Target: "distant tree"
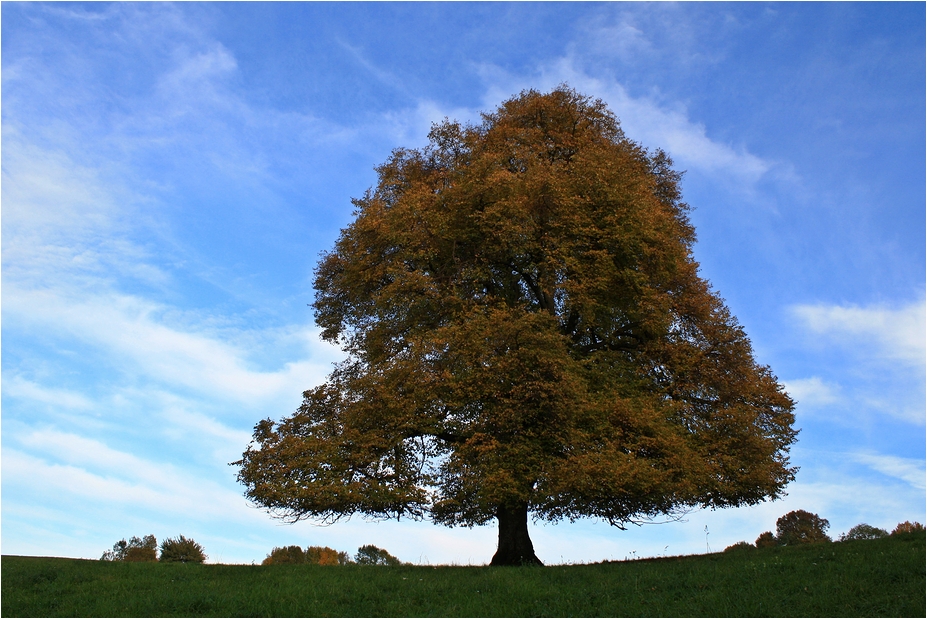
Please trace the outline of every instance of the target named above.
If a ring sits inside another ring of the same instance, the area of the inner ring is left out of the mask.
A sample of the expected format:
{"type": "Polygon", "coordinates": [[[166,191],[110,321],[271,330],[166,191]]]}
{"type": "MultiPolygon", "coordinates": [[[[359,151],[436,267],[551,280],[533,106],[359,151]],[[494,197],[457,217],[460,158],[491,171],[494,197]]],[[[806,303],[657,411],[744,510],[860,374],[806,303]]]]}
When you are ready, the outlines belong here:
{"type": "Polygon", "coordinates": [[[360,565],[372,565],[397,566],[403,564],[400,560],[389,553],[385,550],[372,545],[366,545],[359,548],[355,558],[356,563],[360,565]]]}
{"type": "Polygon", "coordinates": [[[605,104],[562,86],[549,93],[523,91],[471,127],[448,121],[434,126],[423,150],[397,149],[378,170],[378,185],[354,202],[356,217],[315,269],[315,316],[324,340],[341,346],[349,355],[323,385],[305,392],[302,407],[278,424],[268,418],[256,424],[252,442],[236,464],[248,498],[281,519],[333,521],[357,512],[372,518],[407,516],[452,526],[499,523],[498,547],[492,565],[540,564],[528,533],[528,515],[551,521],[591,517],[622,528],[628,523],[676,516],[690,508],[750,505],[779,496],[794,476],[787,453],[795,439],[793,403],[769,368],[756,363],[748,336],[699,271],[692,252],[696,237],[671,159],[628,139],[605,104]]]}
{"type": "Polygon", "coordinates": [[[745,541],[741,541],[725,548],[723,552],[739,552],[753,550],[755,549],[755,546],[745,541]]]}
{"type": "Polygon", "coordinates": [[[106,550],[101,557],[100,561],[124,561],[127,548],[127,543],[125,539],[122,539],[115,543],[111,550],[106,550]]]}
{"type": "Polygon", "coordinates": [[[300,546],[293,545],[281,548],[276,547],[272,549],[271,553],[262,561],[262,565],[281,564],[303,564],[307,563],[307,558],[305,553],[300,546]]]}
{"type": "Polygon", "coordinates": [[[306,553],[307,563],[319,565],[345,565],[351,562],[350,556],[345,552],[340,552],[328,547],[322,547],[314,546],[307,548],[306,553]]]}
{"type": "Polygon", "coordinates": [[[863,523],[853,527],[847,532],[839,536],[838,541],[864,540],[877,539],[890,535],[886,530],[863,523]]]}
{"type": "Polygon", "coordinates": [[[205,554],[202,546],[193,540],[180,535],[177,539],[168,538],[161,543],[161,554],[160,561],[165,562],[202,563],[206,560],[207,556],[205,554]]]}
{"type": "Polygon", "coordinates": [[[920,532],[925,531],[925,526],[917,522],[913,522],[905,521],[906,522],[899,523],[896,527],[892,532],[891,535],[895,535],[899,534],[906,533],[920,532]]]}
{"type": "Polygon", "coordinates": [[[127,542],[123,539],[115,543],[112,550],[105,551],[100,560],[113,561],[138,562],[158,561],[157,553],[158,545],[154,535],[147,535],[142,538],[133,537],[127,542]]]}
{"type": "Polygon", "coordinates": [[[797,510],[788,513],[777,520],[776,526],[777,530],[776,539],[780,545],[794,545],[807,543],[830,542],[831,538],[825,533],[829,526],[829,522],[815,514],[802,510],[797,510]]]}
{"type": "Polygon", "coordinates": [[[779,545],[777,540],[773,533],[768,531],[761,534],[757,539],[755,543],[756,548],[766,548],[775,547],[779,545]]]}

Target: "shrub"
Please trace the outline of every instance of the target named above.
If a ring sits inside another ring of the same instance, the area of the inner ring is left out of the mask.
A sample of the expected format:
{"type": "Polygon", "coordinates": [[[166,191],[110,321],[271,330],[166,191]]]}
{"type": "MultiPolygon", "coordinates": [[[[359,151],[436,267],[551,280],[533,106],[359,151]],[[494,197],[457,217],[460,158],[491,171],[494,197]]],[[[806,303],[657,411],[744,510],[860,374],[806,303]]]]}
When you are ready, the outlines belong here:
{"type": "Polygon", "coordinates": [[[157,542],[154,535],[147,535],[140,539],[134,536],[127,542],[123,539],[115,543],[112,550],[105,551],[100,560],[109,561],[140,562],[157,561],[157,542]]]}
{"type": "Polygon", "coordinates": [[[385,550],[372,545],[366,545],[359,548],[354,560],[359,564],[364,565],[374,565],[395,566],[402,565],[402,562],[397,558],[393,556],[385,550]]]}
{"type": "Polygon", "coordinates": [[[181,535],[176,539],[169,538],[163,541],[161,545],[161,554],[160,561],[164,562],[203,563],[207,558],[204,552],[203,547],[192,539],[188,539],[181,535]]]}
{"type": "Polygon", "coordinates": [[[776,539],[780,545],[792,545],[822,542],[830,542],[831,538],[824,533],[829,526],[829,522],[815,514],[802,510],[797,510],[788,513],[777,520],[777,530],[776,539]]]}
{"type": "Polygon", "coordinates": [[[321,565],[345,565],[351,562],[349,555],[345,552],[340,552],[328,547],[322,547],[315,546],[307,548],[305,553],[307,562],[312,564],[321,565]]]}
{"type": "Polygon", "coordinates": [[[745,551],[754,550],[755,546],[745,541],[741,541],[725,548],[723,552],[741,552],[745,551]]]}
{"type": "Polygon", "coordinates": [[[891,535],[895,535],[905,533],[921,532],[925,531],[925,526],[917,522],[912,522],[906,521],[902,523],[899,523],[896,527],[892,532],[891,535]]]}
{"type": "Polygon", "coordinates": [[[774,547],[779,545],[775,537],[772,533],[767,531],[761,534],[757,539],[755,543],[756,548],[765,548],[774,547]]]}
{"type": "Polygon", "coordinates": [[[340,552],[328,547],[312,546],[303,551],[301,547],[293,545],[282,548],[274,548],[261,565],[282,564],[303,564],[326,565],[345,565],[352,562],[350,556],[345,552],[340,552]]]}
{"type": "Polygon", "coordinates": [[[281,548],[275,547],[267,557],[262,561],[262,565],[281,564],[303,564],[307,562],[306,554],[300,546],[293,545],[281,548]]]}
{"type": "Polygon", "coordinates": [[[889,535],[886,530],[863,523],[851,528],[847,533],[841,534],[838,541],[868,540],[871,539],[877,539],[885,537],[889,535]]]}

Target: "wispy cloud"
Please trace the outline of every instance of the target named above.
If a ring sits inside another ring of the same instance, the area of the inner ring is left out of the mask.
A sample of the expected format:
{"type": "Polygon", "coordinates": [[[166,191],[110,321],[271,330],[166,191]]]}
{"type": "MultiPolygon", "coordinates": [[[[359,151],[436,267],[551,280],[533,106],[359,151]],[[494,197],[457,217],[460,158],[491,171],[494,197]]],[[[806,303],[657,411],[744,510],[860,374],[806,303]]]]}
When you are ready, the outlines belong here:
{"type": "Polygon", "coordinates": [[[93,288],[112,283],[115,275],[159,287],[168,283],[170,275],[153,261],[151,251],[131,239],[134,230],[153,224],[137,207],[145,202],[144,196],[132,195],[119,179],[109,178],[105,170],[80,164],[67,151],[42,148],[28,141],[12,126],[5,124],[3,142],[4,151],[2,195],[3,203],[3,257],[4,279],[32,288],[48,288],[63,284],[72,287],[79,286],[91,277],[93,288]]]}
{"type": "MultiPolygon", "coordinates": [[[[102,105],[98,116],[71,124],[58,141],[35,137],[47,121],[25,104],[4,110],[3,216],[4,322],[10,327],[90,345],[102,354],[112,372],[131,383],[139,379],[251,405],[259,402],[292,400],[304,389],[322,380],[341,352],[318,342],[317,331],[304,324],[262,326],[214,307],[192,309],[176,280],[204,277],[184,264],[191,254],[178,244],[170,228],[186,222],[168,218],[163,224],[158,214],[170,215],[170,209],[152,188],[172,182],[171,171],[157,165],[140,166],[138,161],[158,160],[169,153],[172,166],[207,159],[228,178],[250,177],[242,170],[261,168],[249,146],[248,128],[257,124],[278,133],[310,134],[321,140],[319,128],[299,114],[261,113],[228,88],[224,80],[238,69],[230,50],[177,21],[176,10],[152,11],[153,21],[136,25],[137,12],[116,10],[109,16],[118,21],[124,35],[111,41],[119,49],[141,45],[153,28],[162,44],[166,35],[184,42],[168,51],[149,81],[154,91],[146,97],[121,99],[122,107],[102,105]],[[293,353],[268,364],[256,360],[274,345],[293,353]],[[181,117],[188,113],[202,119],[222,115],[218,125],[208,122],[185,125],[181,117]]],[[[4,385],[21,398],[59,397],[70,403],[87,402],[85,395],[58,393],[39,384],[20,381],[4,385]]],[[[16,91],[20,99],[28,100],[30,75],[22,75],[16,91]]],[[[98,97],[98,83],[80,83],[81,87],[98,97]]],[[[251,175],[256,186],[269,180],[259,173],[251,175]]],[[[221,264],[197,265],[207,273],[221,264]]]]}
{"type": "MultiPolygon", "coordinates": [[[[321,343],[313,350],[314,358],[285,362],[279,370],[263,371],[249,367],[249,352],[230,343],[225,338],[211,337],[201,332],[173,327],[158,319],[171,309],[134,296],[115,293],[72,297],[54,290],[30,290],[8,285],[5,290],[4,317],[18,324],[79,340],[96,347],[113,356],[115,366],[125,368],[128,361],[135,372],[152,379],[220,398],[252,403],[301,391],[321,381],[330,369],[330,363],[340,358],[340,350],[321,343]]],[[[312,340],[308,335],[302,338],[307,343],[312,340]]]]}
{"type": "Polygon", "coordinates": [[[37,430],[17,436],[17,443],[28,450],[5,448],[3,456],[4,485],[16,486],[28,480],[28,484],[44,493],[61,493],[66,496],[127,508],[150,510],[204,520],[223,518],[248,519],[248,512],[239,494],[167,462],[156,462],[114,449],[100,441],[54,430],[37,430]]]}
{"type": "Polygon", "coordinates": [[[792,174],[786,164],[769,161],[751,153],[743,147],[724,143],[711,138],[707,127],[701,122],[691,119],[685,107],[679,103],[668,105],[647,97],[633,97],[619,80],[611,77],[599,77],[584,70],[576,58],[569,54],[538,67],[538,76],[514,76],[496,66],[484,65],[480,69],[484,81],[487,85],[486,103],[493,106],[514,92],[529,88],[550,89],[562,83],[566,83],[581,92],[602,99],[618,117],[627,136],[649,148],[661,148],[673,157],[678,167],[706,174],[715,181],[741,191],[752,191],[755,184],[770,174],[783,178],[791,178],[792,174]]]}
{"type": "Polygon", "coordinates": [[[409,91],[403,86],[402,81],[397,75],[383,69],[370,60],[360,46],[354,45],[338,38],[337,42],[341,47],[349,53],[351,57],[380,83],[388,87],[400,91],[404,94],[409,95],[409,91]]]}
{"type": "Polygon", "coordinates": [[[865,454],[861,453],[850,456],[855,460],[868,466],[884,475],[901,480],[920,490],[927,488],[927,462],[922,459],[904,458],[896,456],[880,454],[865,454]]]}
{"type": "Polygon", "coordinates": [[[3,395],[10,397],[17,398],[52,406],[70,409],[86,410],[92,408],[94,402],[84,395],[70,390],[44,386],[38,383],[27,380],[19,376],[11,376],[7,374],[3,378],[3,395]]]}
{"type": "Polygon", "coordinates": [[[858,349],[862,346],[875,347],[876,354],[884,359],[899,362],[918,368],[924,368],[927,357],[927,306],[923,300],[902,307],[894,308],[880,306],[868,307],[827,305],[823,304],[794,306],[791,311],[810,331],[841,345],[858,349]]]}
{"type": "Polygon", "coordinates": [[[53,5],[47,5],[42,7],[44,13],[78,21],[96,21],[105,20],[112,16],[109,12],[90,11],[82,10],[79,8],[63,8],[53,5]]]}
{"type": "Polygon", "coordinates": [[[791,397],[798,402],[800,408],[823,406],[840,402],[840,387],[830,384],[817,377],[783,381],[783,385],[791,397]]]}

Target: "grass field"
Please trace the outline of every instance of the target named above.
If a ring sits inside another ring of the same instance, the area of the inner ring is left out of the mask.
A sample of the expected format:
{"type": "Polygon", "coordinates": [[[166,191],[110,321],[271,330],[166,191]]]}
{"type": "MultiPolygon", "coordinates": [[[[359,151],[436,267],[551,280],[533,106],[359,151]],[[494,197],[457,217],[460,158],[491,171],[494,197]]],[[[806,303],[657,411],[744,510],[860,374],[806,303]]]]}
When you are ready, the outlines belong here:
{"type": "Polygon", "coordinates": [[[441,567],[408,566],[403,567],[282,565],[270,566],[127,563],[72,559],[2,556],[2,617],[48,616],[229,616],[233,617],[298,616],[850,616],[925,617],[925,536],[923,532],[877,540],[822,544],[626,562],[535,568],[441,567]]]}

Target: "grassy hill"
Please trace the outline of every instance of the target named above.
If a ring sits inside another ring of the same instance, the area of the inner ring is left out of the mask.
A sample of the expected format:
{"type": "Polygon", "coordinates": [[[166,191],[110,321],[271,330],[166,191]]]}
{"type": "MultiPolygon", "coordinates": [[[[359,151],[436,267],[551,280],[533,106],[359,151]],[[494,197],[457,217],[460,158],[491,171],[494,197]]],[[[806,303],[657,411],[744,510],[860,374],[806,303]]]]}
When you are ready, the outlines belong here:
{"type": "Polygon", "coordinates": [[[283,565],[269,566],[126,563],[72,559],[2,556],[2,613],[3,617],[43,616],[248,616],[858,616],[925,617],[925,534],[921,532],[876,540],[824,544],[623,562],[535,568],[441,567],[405,566],[400,567],[283,565]]]}

